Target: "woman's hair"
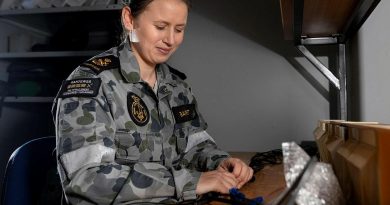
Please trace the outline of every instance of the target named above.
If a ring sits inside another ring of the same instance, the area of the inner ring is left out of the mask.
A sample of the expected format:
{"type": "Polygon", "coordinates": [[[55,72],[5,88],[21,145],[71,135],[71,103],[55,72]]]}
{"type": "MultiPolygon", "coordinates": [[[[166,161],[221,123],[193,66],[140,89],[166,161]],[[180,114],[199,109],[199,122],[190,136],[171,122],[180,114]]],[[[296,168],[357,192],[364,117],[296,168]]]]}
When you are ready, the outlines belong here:
{"type": "MultiPolygon", "coordinates": [[[[125,6],[129,6],[130,10],[131,8],[131,13],[134,18],[137,18],[146,8],[150,3],[154,1],[155,0],[123,0],[124,7],[125,6]]],[[[127,32],[122,23],[122,30],[120,38],[122,42],[127,36],[127,32]]],[[[180,0],[187,5],[188,11],[191,7],[191,0],[180,0]]],[[[122,19],[121,20],[122,22],[122,19]]]]}
{"type": "MultiPolygon", "coordinates": [[[[150,3],[154,1],[155,0],[129,0],[130,2],[126,4],[130,7],[132,15],[134,18],[138,18],[136,17],[143,12],[150,3]]],[[[190,0],[182,0],[182,2],[186,4],[188,9],[190,9],[191,5],[191,4],[190,0]]]]}

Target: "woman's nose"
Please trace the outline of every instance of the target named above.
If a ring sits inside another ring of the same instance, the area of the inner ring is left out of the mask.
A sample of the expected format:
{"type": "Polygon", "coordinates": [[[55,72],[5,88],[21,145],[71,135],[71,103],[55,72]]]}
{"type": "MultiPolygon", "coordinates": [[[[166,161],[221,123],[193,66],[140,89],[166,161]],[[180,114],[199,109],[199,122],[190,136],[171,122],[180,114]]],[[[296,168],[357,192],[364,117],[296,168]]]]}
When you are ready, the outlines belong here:
{"type": "Polygon", "coordinates": [[[167,31],[165,36],[163,42],[170,46],[174,44],[175,40],[174,35],[174,31],[167,31]]]}

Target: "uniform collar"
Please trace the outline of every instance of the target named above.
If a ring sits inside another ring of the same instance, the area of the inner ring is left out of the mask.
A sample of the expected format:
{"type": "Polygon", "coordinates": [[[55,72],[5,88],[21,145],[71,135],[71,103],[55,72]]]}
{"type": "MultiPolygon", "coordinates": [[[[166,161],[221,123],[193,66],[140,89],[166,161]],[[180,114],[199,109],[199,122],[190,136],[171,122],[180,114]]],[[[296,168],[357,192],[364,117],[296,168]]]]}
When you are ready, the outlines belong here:
{"type": "Polygon", "coordinates": [[[135,56],[131,50],[131,48],[128,42],[124,41],[118,48],[118,55],[120,62],[120,71],[124,78],[128,83],[135,83],[140,82],[142,81],[140,77],[140,68],[135,56]]]}
{"type": "MultiPolygon", "coordinates": [[[[120,71],[127,83],[134,83],[143,82],[140,76],[140,68],[136,58],[132,51],[130,46],[128,42],[126,41],[121,44],[118,48],[118,55],[120,62],[120,71]]],[[[169,68],[167,64],[163,63],[164,64],[157,64],[156,69],[158,81],[160,85],[165,84],[169,84],[175,86],[176,86],[176,82],[174,81],[172,76],[170,73],[169,68]]]]}
{"type": "Polygon", "coordinates": [[[159,64],[157,67],[157,76],[161,82],[165,84],[169,84],[173,86],[176,86],[177,82],[174,80],[172,75],[167,64],[163,63],[164,64],[159,64]]]}

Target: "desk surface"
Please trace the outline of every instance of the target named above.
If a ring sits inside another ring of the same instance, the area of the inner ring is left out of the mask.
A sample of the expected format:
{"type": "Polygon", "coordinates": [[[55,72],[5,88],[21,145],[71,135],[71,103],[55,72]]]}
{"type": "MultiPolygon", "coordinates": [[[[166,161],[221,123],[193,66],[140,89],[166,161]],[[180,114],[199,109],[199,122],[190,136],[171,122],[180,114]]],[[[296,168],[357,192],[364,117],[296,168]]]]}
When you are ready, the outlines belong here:
{"type": "MultiPolygon", "coordinates": [[[[283,169],[283,165],[281,164],[279,165],[267,166],[255,174],[255,178],[256,178],[254,182],[250,182],[243,186],[240,191],[245,194],[247,198],[255,198],[261,196],[263,197],[266,203],[270,202],[274,199],[284,190],[286,186],[284,174],[283,169]]],[[[251,158],[256,153],[252,152],[230,152],[232,157],[236,157],[241,159],[245,162],[249,164],[251,158]]],[[[212,201],[211,205],[221,205],[225,203],[213,202],[212,201]]]]}

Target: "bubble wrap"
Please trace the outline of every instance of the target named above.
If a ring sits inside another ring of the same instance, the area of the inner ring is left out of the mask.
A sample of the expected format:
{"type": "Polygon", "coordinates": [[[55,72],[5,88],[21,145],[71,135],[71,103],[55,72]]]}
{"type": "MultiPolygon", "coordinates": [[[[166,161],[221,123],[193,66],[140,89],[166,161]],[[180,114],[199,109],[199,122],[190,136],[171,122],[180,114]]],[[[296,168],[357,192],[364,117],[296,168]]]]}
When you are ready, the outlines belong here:
{"type": "MultiPolygon", "coordinates": [[[[341,205],[345,203],[340,186],[330,164],[315,162],[314,167],[305,171],[311,173],[304,173],[309,175],[305,181],[301,181],[300,187],[295,199],[296,205],[341,205]]],[[[284,171],[287,187],[290,187],[292,184],[300,174],[310,160],[310,158],[303,149],[294,142],[286,142],[282,144],[284,171]]]]}
{"type": "Polygon", "coordinates": [[[295,202],[299,205],[324,205],[322,204],[331,205],[336,205],[345,204],[345,203],[340,186],[330,164],[323,163],[317,162],[314,167],[313,171],[307,181],[305,181],[303,185],[298,192],[295,202]]]}
{"type": "Polygon", "coordinates": [[[288,187],[292,186],[291,185],[299,175],[304,168],[307,163],[310,159],[310,158],[304,150],[294,142],[286,142],[282,144],[284,171],[287,188],[288,187]]]}

